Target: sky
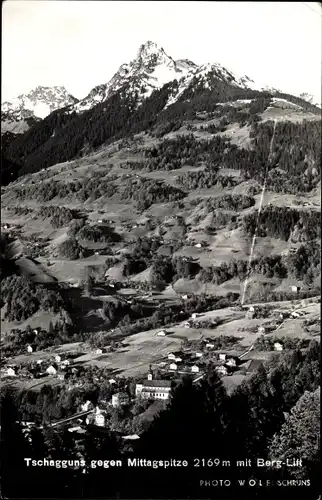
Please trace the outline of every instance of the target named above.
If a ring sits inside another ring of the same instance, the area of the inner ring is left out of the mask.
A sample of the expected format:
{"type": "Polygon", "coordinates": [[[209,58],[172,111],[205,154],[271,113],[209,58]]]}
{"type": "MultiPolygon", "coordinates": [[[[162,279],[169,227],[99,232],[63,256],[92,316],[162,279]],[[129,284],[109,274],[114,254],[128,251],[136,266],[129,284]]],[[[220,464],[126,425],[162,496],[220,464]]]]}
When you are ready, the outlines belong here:
{"type": "Polygon", "coordinates": [[[306,92],[314,95],[321,103],[321,39],[322,9],[318,2],[266,2],[138,1],[16,0],[5,0],[2,4],[2,102],[27,92],[39,85],[48,86],[63,85],[74,97],[83,98],[95,86],[109,81],[121,64],[130,62],[136,55],[139,46],[149,40],[156,42],[174,59],[187,58],[198,64],[217,62],[232,71],[287,92],[295,94],[306,92]]]}

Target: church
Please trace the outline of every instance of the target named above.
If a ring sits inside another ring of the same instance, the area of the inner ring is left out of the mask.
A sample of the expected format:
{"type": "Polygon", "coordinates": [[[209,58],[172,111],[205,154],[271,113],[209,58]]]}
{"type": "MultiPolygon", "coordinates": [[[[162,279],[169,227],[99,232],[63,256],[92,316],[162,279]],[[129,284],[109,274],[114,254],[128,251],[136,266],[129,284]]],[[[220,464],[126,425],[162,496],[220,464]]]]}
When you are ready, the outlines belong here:
{"type": "Polygon", "coordinates": [[[171,381],[165,380],[157,380],[153,379],[153,373],[150,366],[150,368],[147,379],[142,382],[143,383],[136,384],[136,396],[140,396],[144,398],[151,398],[157,400],[168,400],[170,395],[171,387],[171,381]]]}

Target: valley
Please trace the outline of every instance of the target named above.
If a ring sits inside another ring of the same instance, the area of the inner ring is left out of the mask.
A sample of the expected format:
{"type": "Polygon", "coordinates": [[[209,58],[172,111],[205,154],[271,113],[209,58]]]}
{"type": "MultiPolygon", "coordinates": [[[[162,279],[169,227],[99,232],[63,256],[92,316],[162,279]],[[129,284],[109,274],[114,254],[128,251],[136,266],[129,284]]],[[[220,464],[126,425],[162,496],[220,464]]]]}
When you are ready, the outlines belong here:
{"type": "MultiPolygon", "coordinates": [[[[262,88],[216,64],[199,66],[184,60],[175,61],[150,41],[144,44],[133,62],[122,66],[109,83],[95,87],[85,99],[78,100],[59,87],[60,105],[50,104],[53,94],[41,87],[51,112],[25,129],[21,108],[36,105],[38,91],[28,101],[20,95],[19,112],[7,103],[2,118],[20,123],[22,130],[5,130],[2,143],[1,232],[1,389],[18,426],[22,424],[29,439],[60,439],[65,453],[73,450],[79,458],[115,450],[115,456],[136,453],[178,453],[177,438],[183,453],[212,452],[215,443],[226,457],[225,439],[236,441],[236,454],[257,453],[261,446],[269,457],[272,436],[278,433],[299,401],[315,397],[319,382],[321,267],[321,109],[298,97],[262,88]]],[[[79,473],[91,475],[86,468],[79,473]]]]}

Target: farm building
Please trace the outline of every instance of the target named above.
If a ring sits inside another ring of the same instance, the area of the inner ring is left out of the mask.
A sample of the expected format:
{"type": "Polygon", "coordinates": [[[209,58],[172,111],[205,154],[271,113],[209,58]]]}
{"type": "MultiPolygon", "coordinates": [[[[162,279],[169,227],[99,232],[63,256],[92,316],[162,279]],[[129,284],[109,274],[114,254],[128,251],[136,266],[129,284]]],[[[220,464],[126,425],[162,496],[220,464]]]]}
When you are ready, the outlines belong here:
{"type": "Polygon", "coordinates": [[[176,356],[174,353],[170,353],[169,355],[168,353],[168,359],[171,360],[175,360],[176,356]]]}
{"type": "Polygon", "coordinates": [[[14,368],[10,367],[7,369],[7,376],[16,376],[16,374],[14,368]]]}
{"type": "Polygon", "coordinates": [[[191,372],[194,373],[199,373],[200,370],[198,366],[197,365],[193,365],[192,367],[191,365],[191,372]]]}
{"type": "Polygon", "coordinates": [[[283,345],[281,343],[277,342],[275,342],[274,345],[274,350],[281,351],[283,350],[283,345]]]}
{"type": "Polygon", "coordinates": [[[57,373],[57,372],[56,368],[52,365],[50,365],[46,370],[46,372],[50,375],[56,375],[57,373]]]}
{"type": "Polygon", "coordinates": [[[190,323],[188,322],[186,322],[182,325],[186,328],[190,328],[190,323]]]}
{"type": "Polygon", "coordinates": [[[113,407],[119,407],[123,405],[125,405],[129,403],[129,397],[127,393],[123,392],[119,392],[119,393],[112,395],[112,400],[111,402],[113,407]]]}
{"type": "Polygon", "coordinates": [[[193,313],[192,315],[192,319],[197,319],[198,315],[197,313],[193,313]]]}
{"type": "Polygon", "coordinates": [[[27,351],[28,353],[32,353],[33,352],[33,348],[29,345],[27,347],[27,351]]]}
{"type": "Polygon", "coordinates": [[[265,334],[265,330],[266,331],[264,326],[259,326],[258,329],[258,334],[265,334]]]}
{"type": "Polygon", "coordinates": [[[96,349],[95,353],[96,351],[96,354],[102,354],[103,352],[103,350],[99,348],[100,349],[96,349]]]}
{"type": "Polygon", "coordinates": [[[234,357],[230,358],[226,361],[226,365],[231,367],[235,367],[237,366],[237,362],[236,358],[232,358],[234,357]]]}
{"type": "Polygon", "coordinates": [[[293,285],[290,287],[292,292],[296,293],[300,292],[301,288],[302,287],[295,285],[293,285]]]}
{"type": "Polygon", "coordinates": [[[169,367],[170,370],[177,370],[178,367],[176,363],[171,363],[169,367]]]}
{"type": "Polygon", "coordinates": [[[222,375],[226,375],[228,374],[228,370],[226,366],[217,366],[215,369],[218,374],[222,375]]]}
{"type": "Polygon", "coordinates": [[[219,360],[224,361],[226,360],[226,354],[224,353],[220,353],[219,356],[219,360]]]}
{"type": "Polygon", "coordinates": [[[213,349],[214,348],[214,344],[210,343],[207,343],[206,345],[206,349],[207,348],[213,349]]]}
{"type": "Polygon", "coordinates": [[[158,332],[157,335],[158,336],[162,336],[163,337],[167,335],[165,334],[167,334],[165,330],[162,330],[158,332]]]}
{"type": "Polygon", "coordinates": [[[60,363],[61,359],[61,356],[60,355],[56,355],[55,358],[54,357],[56,363],[60,363]]]}
{"type": "Polygon", "coordinates": [[[201,358],[203,355],[203,353],[201,352],[196,352],[195,355],[196,358],[201,358]]]}

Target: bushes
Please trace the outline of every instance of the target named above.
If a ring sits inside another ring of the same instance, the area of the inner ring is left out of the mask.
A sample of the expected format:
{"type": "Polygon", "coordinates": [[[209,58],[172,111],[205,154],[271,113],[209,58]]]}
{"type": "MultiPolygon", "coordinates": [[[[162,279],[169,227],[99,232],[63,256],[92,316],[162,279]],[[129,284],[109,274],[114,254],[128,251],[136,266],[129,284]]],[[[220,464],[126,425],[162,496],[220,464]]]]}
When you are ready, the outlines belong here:
{"type": "Polygon", "coordinates": [[[282,207],[267,205],[261,212],[259,222],[257,222],[258,216],[258,211],[253,212],[248,214],[243,217],[243,227],[246,234],[253,235],[257,227],[259,237],[264,237],[268,236],[288,241],[293,231],[294,237],[299,241],[306,241],[318,238],[321,238],[320,212],[316,211],[302,211],[287,207],[282,207]]]}
{"type": "Polygon", "coordinates": [[[132,200],[136,201],[139,210],[145,210],[155,203],[166,202],[172,202],[177,201],[185,197],[185,193],[179,189],[173,187],[159,181],[154,181],[141,177],[139,178],[131,178],[127,180],[121,196],[122,200],[132,200]]]}
{"type": "Polygon", "coordinates": [[[77,238],[88,241],[95,242],[111,243],[120,241],[120,235],[114,232],[114,229],[107,225],[93,226],[86,224],[81,227],[76,234],[77,238]]]}
{"type": "Polygon", "coordinates": [[[59,246],[59,251],[60,255],[62,258],[66,258],[70,260],[75,260],[82,257],[83,252],[82,247],[78,244],[77,240],[73,238],[70,238],[66,240],[59,246]]]}
{"type": "Polygon", "coordinates": [[[23,321],[31,316],[41,308],[45,311],[51,311],[54,313],[61,311],[63,307],[63,302],[62,298],[58,292],[48,290],[40,285],[36,285],[28,280],[27,278],[15,275],[4,279],[1,281],[2,295],[2,299],[7,306],[5,316],[8,321],[23,321]]]}
{"type": "Polygon", "coordinates": [[[56,229],[62,227],[68,226],[71,221],[78,218],[78,212],[63,206],[43,206],[39,211],[39,215],[43,218],[50,218],[52,226],[56,229]]]}

